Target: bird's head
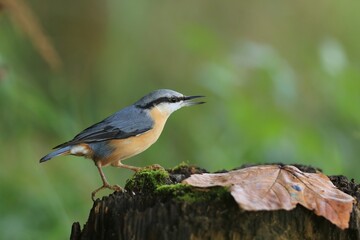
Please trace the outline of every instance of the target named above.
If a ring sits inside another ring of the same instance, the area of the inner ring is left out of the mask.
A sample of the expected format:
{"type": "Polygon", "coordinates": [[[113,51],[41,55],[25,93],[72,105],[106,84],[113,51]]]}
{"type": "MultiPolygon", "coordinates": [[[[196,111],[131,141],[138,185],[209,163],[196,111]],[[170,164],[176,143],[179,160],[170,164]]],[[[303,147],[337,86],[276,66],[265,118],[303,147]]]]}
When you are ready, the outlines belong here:
{"type": "Polygon", "coordinates": [[[199,104],[203,104],[205,102],[197,102],[192,100],[197,98],[204,97],[202,96],[186,96],[178,92],[172,90],[166,89],[161,89],[152,92],[145,96],[135,103],[136,106],[143,109],[151,109],[156,106],[160,111],[168,115],[181,108],[187,106],[191,106],[199,104]]]}

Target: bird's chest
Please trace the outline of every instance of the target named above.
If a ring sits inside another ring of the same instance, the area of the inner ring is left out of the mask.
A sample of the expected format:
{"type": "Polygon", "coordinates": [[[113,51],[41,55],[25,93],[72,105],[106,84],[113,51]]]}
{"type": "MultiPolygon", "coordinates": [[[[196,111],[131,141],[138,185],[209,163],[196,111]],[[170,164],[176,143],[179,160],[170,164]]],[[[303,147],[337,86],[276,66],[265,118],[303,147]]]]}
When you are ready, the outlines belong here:
{"type": "Polygon", "coordinates": [[[120,159],[125,159],[140,153],[148,148],[154,143],[156,142],[159,137],[161,133],[161,130],[155,128],[148,131],[147,132],[140,135],[121,140],[116,140],[112,141],[112,144],[116,146],[116,149],[118,149],[118,154],[121,156],[117,158],[120,159]]]}
{"type": "Polygon", "coordinates": [[[114,150],[110,157],[111,158],[106,159],[103,165],[107,165],[114,161],[123,160],[129,158],[142,152],[148,148],[154,143],[156,142],[160,135],[164,127],[167,117],[162,115],[159,111],[156,110],[151,112],[151,116],[154,121],[154,125],[152,129],[142,134],[125,139],[115,139],[110,141],[109,143],[114,150]]]}

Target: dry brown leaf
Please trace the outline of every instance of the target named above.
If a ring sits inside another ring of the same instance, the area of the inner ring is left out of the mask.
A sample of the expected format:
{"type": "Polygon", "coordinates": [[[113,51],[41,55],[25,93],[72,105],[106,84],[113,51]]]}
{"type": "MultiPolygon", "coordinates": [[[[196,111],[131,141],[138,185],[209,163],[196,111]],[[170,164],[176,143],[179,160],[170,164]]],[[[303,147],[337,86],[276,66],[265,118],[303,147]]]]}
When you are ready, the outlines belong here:
{"type": "Polygon", "coordinates": [[[228,186],[231,194],[242,209],[255,211],[264,210],[290,210],[296,207],[298,203],[309,209],[314,211],[316,214],[324,217],[342,229],[348,228],[349,221],[353,206],[354,198],[351,196],[337,189],[332,183],[327,176],[321,173],[305,173],[293,166],[265,165],[250,167],[225,173],[211,174],[194,174],[182,182],[198,187],[228,186]]]}

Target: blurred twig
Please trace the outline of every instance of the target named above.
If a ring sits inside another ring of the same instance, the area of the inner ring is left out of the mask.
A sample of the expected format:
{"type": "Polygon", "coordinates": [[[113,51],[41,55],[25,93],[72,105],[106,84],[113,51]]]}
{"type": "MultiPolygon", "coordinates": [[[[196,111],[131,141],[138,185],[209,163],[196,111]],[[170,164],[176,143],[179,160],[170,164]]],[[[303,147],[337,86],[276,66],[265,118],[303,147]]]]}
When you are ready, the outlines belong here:
{"type": "Polygon", "coordinates": [[[0,81],[4,80],[7,75],[8,70],[6,66],[4,66],[0,65],[0,81]]]}
{"type": "Polygon", "coordinates": [[[61,60],[59,56],[48,37],[44,32],[38,20],[31,10],[23,0],[0,0],[0,10],[6,10],[11,18],[14,24],[20,27],[22,31],[26,33],[34,45],[37,49],[39,53],[50,66],[54,70],[58,70],[61,68],[62,64],[61,60]]]}

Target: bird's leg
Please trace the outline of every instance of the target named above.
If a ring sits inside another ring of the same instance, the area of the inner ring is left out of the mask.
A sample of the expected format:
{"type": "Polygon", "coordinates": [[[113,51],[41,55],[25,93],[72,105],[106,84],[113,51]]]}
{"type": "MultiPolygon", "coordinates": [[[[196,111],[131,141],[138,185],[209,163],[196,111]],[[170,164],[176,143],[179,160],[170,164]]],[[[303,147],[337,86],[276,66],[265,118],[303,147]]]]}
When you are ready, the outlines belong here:
{"type": "Polygon", "coordinates": [[[112,163],[113,164],[111,165],[116,167],[129,169],[133,171],[137,172],[143,169],[156,170],[163,170],[165,169],[161,166],[157,164],[156,164],[141,168],[142,167],[138,167],[122,164],[121,161],[116,161],[118,162],[112,163]]]}
{"type": "Polygon", "coordinates": [[[96,163],[96,166],[100,174],[103,184],[102,186],[92,192],[91,197],[92,195],[92,200],[95,201],[95,197],[96,193],[105,188],[107,188],[116,191],[122,191],[122,188],[120,186],[116,185],[111,186],[108,182],[102,170],[101,165],[100,163],[96,163]]]}
{"type": "Polygon", "coordinates": [[[111,165],[116,167],[129,169],[136,172],[140,171],[142,168],[128,165],[122,164],[121,161],[116,162],[111,165]]]}

